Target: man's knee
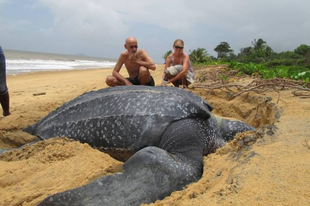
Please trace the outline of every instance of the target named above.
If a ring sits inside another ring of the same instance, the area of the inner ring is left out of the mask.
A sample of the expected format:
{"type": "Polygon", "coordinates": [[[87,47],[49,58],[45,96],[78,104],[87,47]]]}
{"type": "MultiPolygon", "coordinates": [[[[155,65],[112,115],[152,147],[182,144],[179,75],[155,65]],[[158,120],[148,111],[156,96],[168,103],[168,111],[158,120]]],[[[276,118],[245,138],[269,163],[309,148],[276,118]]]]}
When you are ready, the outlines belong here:
{"type": "Polygon", "coordinates": [[[115,77],[114,77],[110,75],[106,78],[106,84],[109,86],[113,86],[114,85],[113,82],[115,81],[115,77]]]}
{"type": "Polygon", "coordinates": [[[149,70],[148,69],[148,68],[141,66],[139,69],[139,76],[149,76],[150,74],[149,70]]]}
{"type": "Polygon", "coordinates": [[[139,69],[139,82],[143,85],[145,85],[149,83],[151,79],[151,76],[149,70],[145,67],[141,66],[139,69]]]}
{"type": "Polygon", "coordinates": [[[145,85],[149,84],[151,80],[151,76],[149,71],[145,66],[144,68],[143,66],[139,68],[139,81],[141,85],[145,85]]]}

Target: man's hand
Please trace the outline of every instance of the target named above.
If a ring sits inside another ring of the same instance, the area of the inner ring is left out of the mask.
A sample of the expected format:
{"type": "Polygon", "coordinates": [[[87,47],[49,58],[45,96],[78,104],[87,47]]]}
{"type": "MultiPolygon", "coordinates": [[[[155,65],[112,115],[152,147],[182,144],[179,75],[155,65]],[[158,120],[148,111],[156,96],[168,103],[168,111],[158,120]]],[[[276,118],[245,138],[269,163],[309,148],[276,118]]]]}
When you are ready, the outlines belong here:
{"type": "Polygon", "coordinates": [[[133,61],[134,63],[137,59],[136,53],[137,55],[136,51],[135,53],[129,53],[129,60],[133,61]]]}
{"type": "Polygon", "coordinates": [[[133,86],[133,84],[129,81],[128,82],[127,78],[125,82],[126,86],[133,86]]]}
{"type": "Polygon", "coordinates": [[[137,52],[135,53],[129,53],[129,60],[131,61],[132,65],[136,65],[136,67],[138,67],[142,66],[143,62],[143,61],[140,60],[138,56],[137,52]]]}

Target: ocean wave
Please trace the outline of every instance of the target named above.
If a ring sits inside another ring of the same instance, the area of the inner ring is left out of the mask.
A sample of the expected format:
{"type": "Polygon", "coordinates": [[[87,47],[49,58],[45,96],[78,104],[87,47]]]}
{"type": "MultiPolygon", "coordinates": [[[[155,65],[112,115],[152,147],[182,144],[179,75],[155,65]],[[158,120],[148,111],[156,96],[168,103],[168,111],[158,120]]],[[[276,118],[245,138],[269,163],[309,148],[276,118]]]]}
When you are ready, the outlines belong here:
{"type": "Polygon", "coordinates": [[[63,60],[55,60],[33,59],[7,59],[6,62],[6,68],[7,74],[13,74],[25,72],[45,71],[48,70],[67,70],[78,69],[99,68],[111,68],[115,66],[116,62],[106,61],[85,60],[81,60],[77,59],[65,61],[63,60]]]}

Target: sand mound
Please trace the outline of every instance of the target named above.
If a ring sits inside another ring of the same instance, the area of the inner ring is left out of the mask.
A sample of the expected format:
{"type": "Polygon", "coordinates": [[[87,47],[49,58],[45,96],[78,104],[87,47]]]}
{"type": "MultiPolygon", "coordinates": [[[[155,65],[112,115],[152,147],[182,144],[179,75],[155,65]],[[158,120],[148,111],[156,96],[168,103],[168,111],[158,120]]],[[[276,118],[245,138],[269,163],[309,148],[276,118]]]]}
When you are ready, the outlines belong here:
{"type": "Polygon", "coordinates": [[[46,196],[81,186],[103,176],[118,172],[122,170],[122,163],[111,158],[107,155],[91,148],[89,145],[70,140],[63,138],[55,138],[40,142],[30,146],[26,146],[22,149],[8,152],[4,155],[0,155],[1,168],[0,173],[0,197],[1,201],[0,205],[6,206],[11,205],[35,205],[42,201],[46,196]]]}
{"type": "MultiPolygon", "coordinates": [[[[42,141],[30,146],[26,146],[19,150],[14,150],[0,155],[0,161],[6,169],[1,171],[0,176],[0,184],[3,191],[2,193],[3,205],[34,205],[49,195],[84,185],[98,178],[112,173],[116,171],[121,171],[121,163],[115,160],[106,154],[100,152],[92,148],[86,144],[82,144],[72,140],[56,138],[42,141]],[[21,191],[13,195],[13,191],[21,191]]],[[[254,126],[262,126],[266,123],[270,124],[274,123],[275,117],[268,117],[275,114],[273,105],[266,103],[266,98],[254,97],[250,95],[229,101],[226,100],[221,93],[212,94],[212,98],[207,98],[215,108],[214,112],[222,116],[239,118],[254,126]]],[[[239,142],[245,139],[237,135],[237,139],[216,153],[223,155],[233,151],[238,151],[246,145],[239,142]]],[[[20,131],[15,134],[21,136],[26,133],[20,131]]],[[[248,141],[252,144],[256,141],[256,135],[255,138],[248,141]]],[[[209,160],[207,158],[204,160],[206,165],[209,160]]],[[[196,195],[192,194],[188,197],[193,197],[196,195]]],[[[215,178],[207,179],[210,181],[215,178]]]]}
{"type": "Polygon", "coordinates": [[[248,93],[241,95],[234,99],[230,99],[230,93],[226,91],[217,91],[207,92],[202,89],[195,89],[194,92],[200,96],[208,101],[214,108],[213,113],[217,114],[220,116],[233,118],[241,120],[251,125],[256,128],[261,128],[267,125],[273,125],[277,120],[280,116],[280,112],[275,103],[272,102],[272,98],[252,93],[248,93]]]}
{"type": "MultiPolygon", "coordinates": [[[[306,142],[310,140],[309,132],[310,118],[310,100],[294,97],[290,90],[278,92],[267,92],[262,95],[251,93],[241,95],[234,99],[227,98],[230,94],[226,91],[215,90],[211,93],[197,88],[191,91],[202,96],[214,106],[214,113],[223,116],[240,119],[258,128],[259,133],[248,132],[237,135],[234,140],[214,153],[204,158],[204,170],[202,178],[198,181],[187,186],[181,191],[176,191],[166,198],[151,205],[171,206],[190,205],[290,205],[310,205],[310,175],[309,168],[310,150],[306,142]]],[[[42,142],[0,155],[0,205],[35,205],[47,196],[59,192],[78,187],[101,177],[121,170],[122,163],[115,160],[108,155],[92,148],[85,144],[65,139],[54,138],[42,142]]],[[[22,129],[38,120],[65,102],[89,90],[101,87],[102,83],[101,71],[96,71],[57,73],[50,75],[36,75],[26,78],[22,76],[9,79],[13,114],[5,118],[0,117],[0,147],[8,148],[21,145],[31,141],[34,137],[23,132],[22,129]],[[47,92],[45,96],[32,96],[32,93],[47,92]],[[76,82],[76,79],[83,79],[83,83],[76,82]]],[[[153,76],[161,77],[163,70],[153,76]]],[[[249,81],[246,77],[237,81],[249,81]]]]}

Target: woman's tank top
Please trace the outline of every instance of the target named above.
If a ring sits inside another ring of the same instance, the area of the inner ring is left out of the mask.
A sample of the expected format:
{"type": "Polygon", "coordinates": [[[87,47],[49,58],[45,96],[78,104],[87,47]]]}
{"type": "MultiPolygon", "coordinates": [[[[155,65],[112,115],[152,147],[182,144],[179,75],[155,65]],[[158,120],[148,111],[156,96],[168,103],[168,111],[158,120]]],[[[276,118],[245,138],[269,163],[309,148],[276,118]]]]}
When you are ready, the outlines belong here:
{"type": "MultiPolygon", "coordinates": [[[[174,61],[174,59],[173,54],[170,54],[169,57],[171,61],[171,64],[168,66],[175,66],[174,61]]],[[[189,66],[188,71],[192,73],[194,73],[194,71],[191,65],[190,59],[189,61],[189,66]]],[[[181,63],[183,66],[183,57],[182,55],[181,63]]]]}

